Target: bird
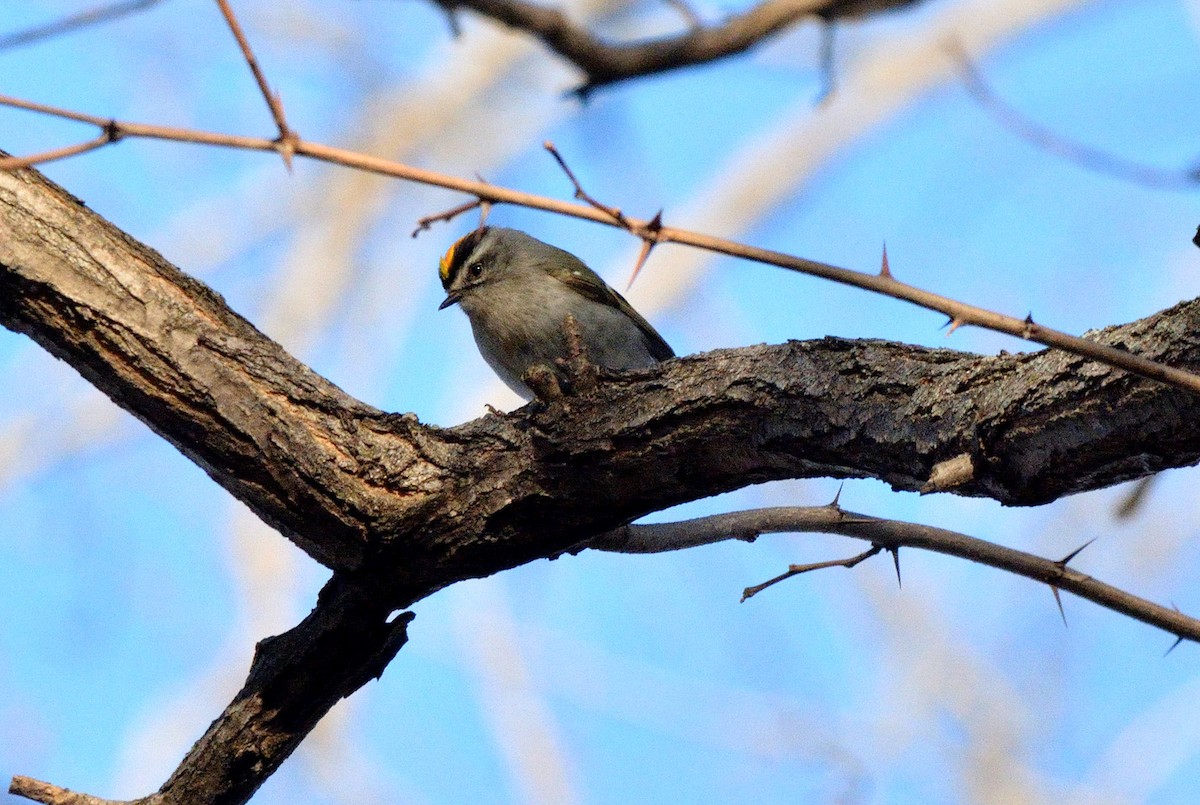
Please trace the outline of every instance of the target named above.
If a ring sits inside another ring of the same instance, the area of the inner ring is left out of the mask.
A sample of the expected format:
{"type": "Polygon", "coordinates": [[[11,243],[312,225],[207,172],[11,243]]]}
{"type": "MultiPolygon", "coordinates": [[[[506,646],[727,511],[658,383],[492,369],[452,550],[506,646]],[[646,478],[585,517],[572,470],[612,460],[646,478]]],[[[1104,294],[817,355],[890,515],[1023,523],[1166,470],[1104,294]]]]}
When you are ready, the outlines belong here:
{"type": "Polygon", "coordinates": [[[525,380],[527,370],[540,364],[549,367],[560,380],[567,380],[560,362],[570,357],[571,348],[567,334],[567,316],[573,317],[587,361],[610,370],[645,369],[676,355],[659,333],[618,293],[576,256],[517,229],[481,225],[452,244],[439,262],[439,274],[446,296],[439,309],[459,305],[468,317],[478,349],[485,360],[506,385],[527,401],[536,396],[525,380]]]}

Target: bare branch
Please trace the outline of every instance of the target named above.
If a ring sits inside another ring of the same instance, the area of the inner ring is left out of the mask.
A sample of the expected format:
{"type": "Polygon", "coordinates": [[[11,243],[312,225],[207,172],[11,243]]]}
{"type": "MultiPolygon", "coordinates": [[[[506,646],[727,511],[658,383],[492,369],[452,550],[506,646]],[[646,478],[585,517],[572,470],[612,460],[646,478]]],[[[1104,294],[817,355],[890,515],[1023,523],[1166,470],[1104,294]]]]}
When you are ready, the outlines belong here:
{"type": "Polygon", "coordinates": [[[124,0],[106,5],[102,5],[81,11],[46,24],[0,36],[0,51],[36,43],[65,34],[141,12],[159,4],[163,0],[124,0]]]}
{"type": "Polygon", "coordinates": [[[157,793],[162,803],[243,802],[270,776],[333,705],[381,674],[407,640],[407,626],[413,618],[410,612],[389,618],[390,609],[375,591],[335,574],[322,591],[315,608],[301,623],[288,632],[259,642],[245,685],[157,793]]]}
{"type": "Polygon", "coordinates": [[[106,131],[93,139],[76,144],[52,149],[23,157],[0,157],[0,171],[10,171],[47,163],[95,150],[111,143],[115,139],[106,131]]]}
{"type": "MultiPolygon", "coordinates": [[[[207,470],[213,478],[314,558],[332,568],[357,568],[379,540],[410,553],[394,583],[434,589],[464,572],[489,571],[569,547],[574,542],[660,508],[759,481],[792,477],[879,477],[900,489],[919,490],[941,462],[969,453],[973,472],[957,474],[950,492],[1027,505],[1193,463],[1200,457],[1200,395],[1152,384],[1059,352],[988,357],[881,342],[828,339],[720,351],[670,361],[654,369],[617,375],[605,372],[595,393],[445,430],[423,426],[412,417],[386,414],[353,399],[303,366],[233,312],[213,293],[31,172],[0,174],[0,324],[32,336],[207,470]],[[472,514],[429,524],[431,506],[460,493],[472,499],[472,514]],[[627,445],[599,462],[582,458],[568,474],[559,456],[593,456],[591,445],[627,445]],[[489,533],[466,568],[454,553],[489,533]],[[472,483],[492,476],[511,479],[485,493],[472,483]],[[188,338],[163,335],[161,321],[188,338]]],[[[1200,366],[1200,302],[1191,302],[1143,321],[1095,334],[1097,342],[1130,344],[1154,359],[1200,366]]]]}
{"type": "Polygon", "coordinates": [[[1200,619],[1188,617],[1175,608],[1158,605],[1106,584],[1067,566],[1087,543],[1060,560],[1047,559],[948,530],[850,512],[833,504],[819,507],[775,507],[715,515],[681,522],[628,525],[598,536],[578,547],[625,553],[652,553],[678,550],[733,539],[749,541],[764,533],[807,532],[839,534],[870,541],[874,548],[849,559],[794,566],[782,575],[746,590],[743,600],[767,587],[798,574],[828,567],[851,567],[883,549],[917,548],[967,559],[1050,585],[1055,594],[1061,589],[1186,640],[1200,643],[1200,619]]]}
{"type": "Polygon", "coordinates": [[[1018,111],[997,94],[988,84],[960,43],[953,41],[947,47],[960,67],[963,83],[974,100],[1000,123],[1018,136],[1047,152],[1072,162],[1088,171],[1105,174],[1140,185],[1163,189],[1194,190],[1200,180],[1200,166],[1177,170],[1156,168],[1070,140],[1018,111]]]}
{"type": "MultiPolygon", "coordinates": [[[[1200,459],[1200,396],[1093,366],[1058,352],[990,358],[874,341],[825,340],[694,355],[639,372],[599,375],[602,382],[588,393],[447,429],[424,426],[411,415],[386,414],[355,400],[303,366],[229,309],[219,297],[31,171],[0,173],[0,324],[31,336],[181,450],[251,509],[336,573],[314,614],[289,633],[262,645],[244,690],[161,790],[162,802],[243,802],[331,704],[381,670],[403,640],[403,623],[388,622],[388,613],[459,580],[488,575],[558,551],[656,509],[759,481],[820,475],[881,477],[897,488],[918,489],[945,460],[970,453],[972,472],[956,474],[955,494],[989,495],[1009,503],[1035,503],[1200,459]]],[[[895,524],[840,512],[846,528],[875,545],[924,547],[1003,567],[1097,600],[1110,589],[1057,562],[1043,578],[1045,560],[1002,548],[899,530],[895,524]]],[[[1199,301],[1096,335],[1097,342],[1131,344],[1155,359],[1200,366],[1199,301]]],[[[1178,616],[1164,628],[1193,640],[1189,619],[1178,616]]],[[[1116,609],[1141,619],[1145,608],[1122,598],[1116,609]]],[[[478,183],[491,199],[517,193],[478,183]]]]}
{"type": "Polygon", "coordinates": [[[466,8],[533,35],[561,56],[576,65],[585,74],[585,82],[573,92],[583,98],[599,87],[633,78],[705,63],[741,53],[808,16],[821,16],[827,19],[865,14],[915,4],[916,0],[767,0],[712,27],[690,22],[687,30],[677,35],[619,44],[608,43],[572,22],[562,11],[522,0],[437,0],[439,6],[450,9],[466,8]]]}
{"type": "Polygon", "coordinates": [[[434,223],[450,221],[462,214],[481,207],[486,203],[478,198],[452,207],[442,212],[429,215],[418,219],[416,226],[411,234],[414,239],[422,232],[429,230],[434,223]]]}
{"type": "Polygon", "coordinates": [[[294,145],[298,138],[288,125],[280,97],[269,87],[266,78],[234,13],[227,0],[216,0],[223,16],[236,40],[275,122],[278,132],[277,149],[289,171],[294,153],[294,145]]]}
{"type": "Polygon", "coordinates": [[[582,185],[568,165],[562,155],[551,141],[545,141],[543,145],[544,149],[549,152],[566,175],[574,188],[574,197],[586,203],[610,217],[615,225],[621,228],[629,229],[628,220],[619,208],[609,206],[604,204],[586,192],[582,185]]]}

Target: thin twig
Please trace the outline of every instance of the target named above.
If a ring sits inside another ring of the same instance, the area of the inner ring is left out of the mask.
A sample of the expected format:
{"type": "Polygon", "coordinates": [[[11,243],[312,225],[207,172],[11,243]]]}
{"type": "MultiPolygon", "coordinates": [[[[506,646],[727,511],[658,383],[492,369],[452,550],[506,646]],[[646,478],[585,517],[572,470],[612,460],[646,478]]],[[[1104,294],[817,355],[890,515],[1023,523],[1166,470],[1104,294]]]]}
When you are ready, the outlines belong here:
{"type": "Polygon", "coordinates": [[[37,164],[45,164],[57,160],[95,150],[113,142],[114,138],[105,133],[90,140],[79,143],[45,151],[23,157],[0,157],[0,171],[10,171],[25,168],[37,164]]]}
{"type": "Polygon", "coordinates": [[[794,576],[817,570],[838,567],[850,569],[869,558],[883,551],[883,546],[875,545],[869,549],[852,557],[839,560],[830,560],[800,565],[791,564],[786,572],[759,584],[744,589],[741,599],[742,603],[767,588],[794,576]]]}
{"type": "Polygon", "coordinates": [[[609,206],[604,204],[587,193],[556,147],[551,141],[547,140],[543,144],[544,149],[550,153],[564,172],[574,187],[574,197],[586,203],[609,216],[618,227],[630,229],[628,220],[619,208],[609,206]]]}
{"type": "Polygon", "coordinates": [[[626,291],[630,288],[646,262],[652,249],[659,241],[663,227],[661,210],[651,219],[643,224],[625,216],[619,208],[604,204],[585,191],[581,183],[552,142],[547,141],[542,145],[553,157],[574,186],[574,196],[610,216],[615,224],[641,239],[643,244],[626,286],[626,291]]]}
{"type": "Polygon", "coordinates": [[[125,801],[109,800],[78,792],[26,776],[16,775],[11,780],[9,790],[10,794],[48,805],[150,805],[156,800],[153,796],[141,800],[125,801]]]}
{"type": "Polygon", "coordinates": [[[26,110],[64,119],[91,124],[103,128],[117,123],[110,119],[27,100],[8,96],[0,95],[0,105],[26,110]]]}
{"type": "Polygon", "coordinates": [[[147,9],[162,2],[162,0],[126,0],[84,10],[45,24],[8,34],[0,35],[0,51],[33,44],[95,25],[115,20],[147,9]]]}
{"type": "Polygon", "coordinates": [[[1194,190],[1200,181],[1200,167],[1180,170],[1163,169],[1147,165],[1068,139],[1020,112],[999,96],[988,84],[960,43],[953,41],[948,44],[949,53],[959,65],[965,87],[978,104],[990,112],[998,122],[1023,139],[1048,152],[1071,162],[1089,171],[1105,174],[1145,186],[1166,189],[1194,190]]]}
{"type": "MultiPolygon", "coordinates": [[[[877,273],[865,273],[688,230],[662,226],[655,235],[658,242],[672,242],[774,266],[873,292],[941,313],[961,325],[972,325],[1048,346],[1186,390],[1200,393],[1200,375],[1162,364],[1103,343],[1071,335],[1034,322],[1031,317],[1021,319],[963,303],[877,273]]],[[[467,179],[297,138],[294,153],[319,161],[461,192],[492,204],[509,204],[602,223],[637,233],[647,231],[652,222],[624,216],[625,225],[618,223],[602,205],[579,204],[467,179]]],[[[279,151],[278,140],[171,127],[113,121],[0,95],[1,104],[109,127],[118,137],[133,137],[203,144],[246,150],[279,151]]]]}
{"type": "Polygon", "coordinates": [[[288,125],[279,94],[271,90],[247,39],[234,13],[227,0],[216,0],[221,12],[236,40],[275,122],[279,135],[277,149],[290,171],[292,156],[295,151],[294,145],[298,138],[288,125]]]}
{"type": "Polygon", "coordinates": [[[417,221],[417,225],[411,235],[415,239],[421,232],[429,230],[433,223],[442,222],[449,222],[459,215],[481,207],[487,203],[480,199],[476,199],[454,206],[442,212],[422,217],[417,221]]]}

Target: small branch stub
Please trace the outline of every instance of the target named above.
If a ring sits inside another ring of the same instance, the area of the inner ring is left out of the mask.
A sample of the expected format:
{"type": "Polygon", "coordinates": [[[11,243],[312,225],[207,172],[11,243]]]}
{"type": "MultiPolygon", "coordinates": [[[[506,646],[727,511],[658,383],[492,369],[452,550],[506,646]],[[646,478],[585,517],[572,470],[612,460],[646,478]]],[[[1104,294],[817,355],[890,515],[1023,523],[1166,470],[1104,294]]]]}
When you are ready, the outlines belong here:
{"type": "Polygon", "coordinates": [[[975,478],[975,469],[972,457],[969,453],[963,453],[952,458],[940,462],[933,467],[928,480],[920,489],[921,494],[951,490],[975,478]]]}
{"type": "Polygon", "coordinates": [[[745,588],[741,600],[743,602],[769,587],[794,576],[822,569],[837,567],[852,568],[860,563],[884,550],[885,546],[876,544],[861,553],[849,558],[838,560],[831,560],[799,565],[790,565],[787,571],[760,584],[745,588]]]}
{"type": "Polygon", "coordinates": [[[109,800],[78,792],[29,777],[18,775],[12,778],[9,789],[10,794],[48,805],[154,805],[156,797],[149,797],[141,800],[125,801],[109,800]]]}

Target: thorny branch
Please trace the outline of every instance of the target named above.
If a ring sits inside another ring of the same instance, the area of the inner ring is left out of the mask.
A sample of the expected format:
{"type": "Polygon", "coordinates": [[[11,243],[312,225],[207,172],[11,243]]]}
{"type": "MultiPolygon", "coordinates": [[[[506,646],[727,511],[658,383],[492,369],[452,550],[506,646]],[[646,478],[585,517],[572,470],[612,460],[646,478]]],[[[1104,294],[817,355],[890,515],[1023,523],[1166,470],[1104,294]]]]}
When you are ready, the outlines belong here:
{"type": "Polygon", "coordinates": [[[836,502],[822,507],[775,507],[720,514],[680,522],[628,525],[599,536],[573,550],[590,549],[626,553],[653,553],[685,549],[732,539],[750,541],[765,533],[800,532],[839,534],[869,541],[874,547],[847,559],[793,566],[779,576],[744,590],[743,601],[775,583],[805,572],[830,567],[851,567],[883,550],[897,551],[901,548],[917,548],[966,559],[1050,585],[1053,591],[1065,590],[1108,609],[1159,628],[1187,641],[1200,642],[1200,619],[1185,616],[1176,609],[1158,605],[1107,584],[1072,568],[1068,565],[1089,542],[1059,560],[1051,560],[941,528],[874,517],[844,510],[836,502]]]}
{"type": "Polygon", "coordinates": [[[551,141],[547,141],[542,145],[553,157],[574,187],[574,198],[581,200],[610,217],[613,225],[623,229],[642,240],[642,246],[626,286],[626,291],[630,288],[646,262],[654,246],[659,243],[663,226],[661,209],[654,217],[644,224],[631,220],[618,208],[604,204],[586,191],[559,151],[551,141]]]}
{"type": "MultiPolygon", "coordinates": [[[[978,326],[1062,350],[1154,380],[1200,393],[1200,375],[1153,361],[1121,349],[1058,331],[1035,322],[1030,315],[1023,320],[957,301],[897,280],[889,273],[870,274],[675,227],[658,226],[655,242],[672,242],[775,266],[863,289],[945,314],[953,328],[965,325],[978,326]]],[[[654,232],[654,221],[623,216],[626,225],[617,224],[610,213],[589,204],[578,204],[453,176],[339,148],[297,139],[293,153],[320,161],[466,193],[488,204],[508,204],[541,210],[641,232],[654,232]]],[[[279,140],[117,121],[0,95],[0,104],[40,112],[95,125],[105,131],[109,141],[131,137],[195,143],[248,150],[279,151],[279,140]]],[[[63,148],[31,156],[0,158],[0,170],[11,170],[61,157],[63,148]]],[[[91,139],[87,151],[98,146],[91,139]]]]}

